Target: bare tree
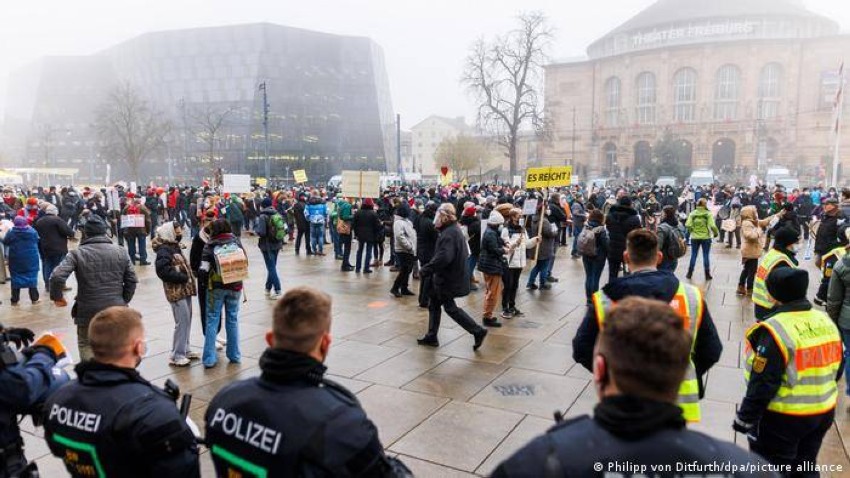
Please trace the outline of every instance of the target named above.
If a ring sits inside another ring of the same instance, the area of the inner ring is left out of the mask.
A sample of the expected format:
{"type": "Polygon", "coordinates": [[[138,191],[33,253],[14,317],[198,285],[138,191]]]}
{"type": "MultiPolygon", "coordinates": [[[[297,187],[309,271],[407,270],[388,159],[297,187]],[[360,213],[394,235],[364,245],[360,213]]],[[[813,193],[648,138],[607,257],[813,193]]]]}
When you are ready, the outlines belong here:
{"type": "Polygon", "coordinates": [[[447,166],[453,171],[457,173],[456,179],[458,180],[468,177],[470,170],[480,166],[487,153],[485,146],[477,139],[469,136],[460,135],[455,138],[446,138],[439,144],[435,152],[434,157],[435,165],[438,169],[443,166],[447,166]]]}
{"type": "Polygon", "coordinates": [[[540,131],[543,125],[539,88],[542,81],[542,68],[547,58],[546,51],[552,39],[552,30],[541,12],[522,13],[518,18],[519,26],[505,35],[497,37],[489,43],[481,38],[474,44],[467,58],[462,81],[478,101],[478,126],[495,136],[508,157],[511,177],[517,174],[517,143],[521,128],[529,125],[540,131]]]}
{"type": "Polygon", "coordinates": [[[95,128],[105,151],[126,161],[130,169],[132,179],[139,180],[139,167],[146,158],[163,144],[163,139],[171,129],[171,124],[142,97],[129,82],[125,82],[114,88],[97,110],[97,118],[95,122],[95,128]]]}
{"type": "Polygon", "coordinates": [[[198,136],[207,144],[208,159],[210,166],[214,172],[218,170],[219,164],[216,160],[215,154],[216,142],[221,140],[220,134],[226,125],[226,120],[236,109],[229,106],[226,107],[218,106],[207,103],[198,107],[191,109],[190,116],[192,120],[199,129],[198,136]]]}

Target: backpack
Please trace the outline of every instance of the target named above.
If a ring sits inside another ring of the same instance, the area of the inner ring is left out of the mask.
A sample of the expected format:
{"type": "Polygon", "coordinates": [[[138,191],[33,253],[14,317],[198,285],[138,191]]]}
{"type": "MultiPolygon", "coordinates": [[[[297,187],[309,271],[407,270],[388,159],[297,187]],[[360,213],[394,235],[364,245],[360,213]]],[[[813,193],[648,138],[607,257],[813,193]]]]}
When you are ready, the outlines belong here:
{"type": "Polygon", "coordinates": [[[248,277],[248,262],[247,257],[243,249],[235,242],[216,246],[213,250],[216,263],[216,272],[211,274],[214,281],[219,280],[224,284],[229,284],[241,281],[248,277]]]}
{"type": "Polygon", "coordinates": [[[599,226],[594,228],[585,227],[579,235],[577,239],[577,248],[579,255],[586,257],[596,257],[597,253],[597,240],[596,242],[597,235],[604,226],[599,226]]]}
{"type": "Polygon", "coordinates": [[[278,242],[283,242],[287,233],[287,229],[283,219],[279,214],[274,214],[267,217],[267,228],[266,237],[272,238],[278,242]]]}
{"type": "Polygon", "coordinates": [[[666,257],[673,259],[678,259],[686,255],[687,251],[687,245],[684,239],[684,234],[677,228],[673,227],[668,224],[663,224],[661,227],[667,237],[666,237],[664,249],[662,252],[666,257]]]}

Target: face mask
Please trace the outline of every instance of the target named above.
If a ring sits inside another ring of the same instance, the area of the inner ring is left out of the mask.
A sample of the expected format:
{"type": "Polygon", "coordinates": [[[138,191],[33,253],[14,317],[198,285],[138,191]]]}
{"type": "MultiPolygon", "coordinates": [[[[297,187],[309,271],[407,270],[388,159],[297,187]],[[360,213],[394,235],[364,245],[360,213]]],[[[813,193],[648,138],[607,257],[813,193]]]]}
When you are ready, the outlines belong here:
{"type": "Polygon", "coordinates": [[[183,238],[182,234],[179,234],[175,236],[175,238],[177,242],[181,242],[182,240],[182,236],[183,238]]]}

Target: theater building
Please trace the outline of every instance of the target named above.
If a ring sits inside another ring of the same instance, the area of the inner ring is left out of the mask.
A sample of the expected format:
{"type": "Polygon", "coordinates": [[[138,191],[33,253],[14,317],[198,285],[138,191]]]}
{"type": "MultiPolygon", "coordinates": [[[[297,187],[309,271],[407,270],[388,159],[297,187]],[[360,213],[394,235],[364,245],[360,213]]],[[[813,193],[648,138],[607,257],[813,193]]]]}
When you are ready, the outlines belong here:
{"type": "MultiPolygon", "coordinates": [[[[850,49],[850,35],[841,35],[837,23],[807,10],[798,0],[659,0],[589,46],[585,59],[549,64],[545,69],[545,108],[552,125],[552,140],[544,150],[544,162],[561,165],[567,157],[587,176],[633,176],[643,174],[654,160],[653,146],[668,133],[680,145],[679,163],[686,169],[711,168],[720,176],[740,177],[776,164],[789,167],[803,179],[822,177],[834,150],[834,102],[839,84],[839,64],[850,49]]],[[[841,147],[844,156],[850,153],[850,134],[844,134],[841,147]]]]}

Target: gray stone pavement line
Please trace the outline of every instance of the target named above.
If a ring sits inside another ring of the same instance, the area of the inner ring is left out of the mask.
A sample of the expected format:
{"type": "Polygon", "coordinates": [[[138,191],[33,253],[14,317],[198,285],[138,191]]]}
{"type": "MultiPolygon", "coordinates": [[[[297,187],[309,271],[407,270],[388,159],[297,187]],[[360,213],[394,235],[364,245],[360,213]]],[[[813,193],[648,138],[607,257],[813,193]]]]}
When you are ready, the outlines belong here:
{"type": "MultiPolygon", "coordinates": [[[[430,414],[418,422],[404,433],[390,443],[384,443],[384,448],[387,452],[391,446],[399,442],[425,422],[432,418],[436,414],[438,413],[451,403],[457,401],[449,398],[441,405],[430,414]]],[[[423,392],[414,392],[408,390],[409,392],[418,393],[422,395],[435,396],[431,394],[427,394],[423,392]]],[[[363,392],[362,391],[357,393],[358,395],[363,392]]],[[[440,464],[440,466],[448,466],[446,465],[440,464]]]]}
{"type": "MultiPolygon", "coordinates": [[[[408,458],[412,460],[420,461],[426,463],[442,468],[448,469],[460,473],[472,476],[484,476],[473,472],[466,471],[446,464],[438,463],[425,458],[421,458],[410,455],[399,453],[394,453],[392,454],[401,459],[408,458]]],[[[421,475],[416,475],[419,476],[421,477],[421,475]]]]}

